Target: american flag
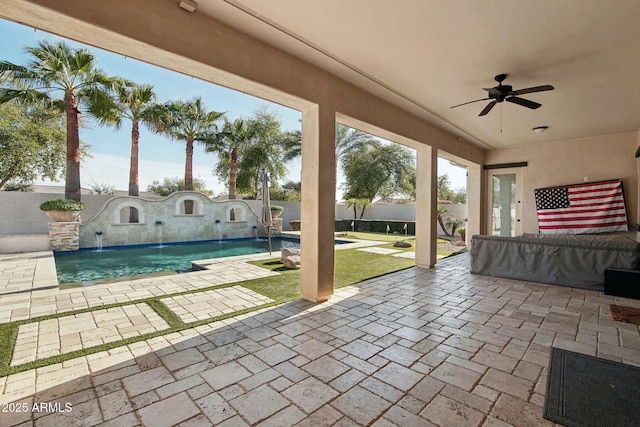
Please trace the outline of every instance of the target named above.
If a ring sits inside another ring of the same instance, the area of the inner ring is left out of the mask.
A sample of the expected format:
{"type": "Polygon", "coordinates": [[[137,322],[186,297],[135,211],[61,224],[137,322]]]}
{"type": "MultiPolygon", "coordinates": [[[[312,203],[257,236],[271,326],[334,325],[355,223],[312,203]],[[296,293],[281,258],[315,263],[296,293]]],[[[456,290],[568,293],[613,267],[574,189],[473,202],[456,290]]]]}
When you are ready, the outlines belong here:
{"type": "Polygon", "coordinates": [[[617,180],[544,188],[534,190],[540,232],[544,234],[574,234],[597,233],[620,231],[628,231],[628,226],[623,193],[622,180],[617,180]]]}

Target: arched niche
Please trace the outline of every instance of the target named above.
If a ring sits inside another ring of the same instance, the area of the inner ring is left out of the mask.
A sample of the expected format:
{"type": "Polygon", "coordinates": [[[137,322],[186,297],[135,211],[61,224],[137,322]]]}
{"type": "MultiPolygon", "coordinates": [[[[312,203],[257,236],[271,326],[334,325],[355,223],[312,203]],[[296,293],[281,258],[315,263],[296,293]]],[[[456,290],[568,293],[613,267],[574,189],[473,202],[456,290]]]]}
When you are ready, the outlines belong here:
{"type": "Polygon", "coordinates": [[[126,201],[117,205],[114,211],[114,215],[113,219],[115,224],[145,224],[145,212],[144,207],[139,203],[130,201],[126,201]]]}
{"type": "Polygon", "coordinates": [[[175,211],[175,215],[204,215],[204,206],[202,200],[198,198],[191,195],[187,195],[181,197],[176,200],[175,211]]]}

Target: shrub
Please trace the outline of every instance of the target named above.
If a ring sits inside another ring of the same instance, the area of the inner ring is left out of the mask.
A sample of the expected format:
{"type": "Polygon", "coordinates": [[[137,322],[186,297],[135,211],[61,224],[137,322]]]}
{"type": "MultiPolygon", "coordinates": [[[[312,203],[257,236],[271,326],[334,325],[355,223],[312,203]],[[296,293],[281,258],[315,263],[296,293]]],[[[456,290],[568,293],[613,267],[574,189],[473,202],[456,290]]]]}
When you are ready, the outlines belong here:
{"type": "Polygon", "coordinates": [[[284,207],[277,205],[270,205],[270,210],[274,210],[283,211],[284,209],[284,207]]]}
{"type": "Polygon", "coordinates": [[[462,240],[465,240],[466,236],[466,228],[464,227],[460,228],[456,231],[460,234],[462,240]]]}
{"type": "MultiPolygon", "coordinates": [[[[364,232],[372,232],[385,233],[387,225],[389,225],[389,233],[405,234],[404,224],[407,224],[407,234],[411,236],[415,236],[415,221],[381,220],[366,220],[336,219],[335,224],[335,231],[352,231],[351,222],[355,221],[354,225],[355,231],[364,232]]],[[[294,231],[300,231],[301,224],[301,220],[296,220],[288,222],[294,231]]]]}
{"type": "Polygon", "coordinates": [[[82,203],[74,200],[68,199],[56,199],[50,200],[43,202],[40,206],[41,211],[81,211],[85,209],[85,205],[82,203]]]}
{"type": "Polygon", "coordinates": [[[335,231],[351,231],[352,229],[351,223],[354,222],[355,231],[363,232],[386,233],[387,231],[387,226],[389,226],[389,233],[405,234],[404,224],[407,224],[407,235],[415,235],[415,221],[397,220],[366,220],[336,219],[335,231]]]}

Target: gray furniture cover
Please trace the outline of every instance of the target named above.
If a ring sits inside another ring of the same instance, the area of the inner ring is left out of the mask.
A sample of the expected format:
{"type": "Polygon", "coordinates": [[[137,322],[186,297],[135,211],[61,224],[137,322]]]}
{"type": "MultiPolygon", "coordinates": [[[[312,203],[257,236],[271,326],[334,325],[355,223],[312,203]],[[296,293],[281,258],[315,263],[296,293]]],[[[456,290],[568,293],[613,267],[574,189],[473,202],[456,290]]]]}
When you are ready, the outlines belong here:
{"type": "Polygon", "coordinates": [[[640,243],[626,236],[553,235],[524,234],[516,237],[502,237],[478,235],[472,236],[470,253],[472,273],[530,281],[598,290],[604,290],[604,269],[609,268],[640,269],[640,243]]]}

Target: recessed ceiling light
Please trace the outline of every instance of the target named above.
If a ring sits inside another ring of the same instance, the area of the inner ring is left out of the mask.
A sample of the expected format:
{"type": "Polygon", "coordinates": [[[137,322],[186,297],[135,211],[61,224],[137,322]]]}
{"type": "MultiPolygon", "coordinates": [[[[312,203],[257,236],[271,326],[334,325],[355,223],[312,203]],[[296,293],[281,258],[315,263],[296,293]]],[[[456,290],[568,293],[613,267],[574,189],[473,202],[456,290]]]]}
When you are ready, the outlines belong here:
{"type": "Polygon", "coordinates": [[[545,132],[548,128],[548,126],[536,126],[538,127],[534,127],[532,130],[537,133],[541,133],[545,132]]]}

